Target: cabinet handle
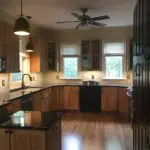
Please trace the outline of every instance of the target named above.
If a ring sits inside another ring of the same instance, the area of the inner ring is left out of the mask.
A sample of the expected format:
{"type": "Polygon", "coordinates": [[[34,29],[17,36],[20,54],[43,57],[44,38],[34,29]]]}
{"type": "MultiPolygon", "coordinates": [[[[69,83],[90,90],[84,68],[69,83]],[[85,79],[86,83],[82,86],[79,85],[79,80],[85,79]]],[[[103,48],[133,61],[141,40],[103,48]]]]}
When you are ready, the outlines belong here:
{"type": "Polygon", "coordinates": [[[136,76],[141,76],[141,74],[142,64],[138,64],[140,63],[136,64],[135,70],[136,76]]]}

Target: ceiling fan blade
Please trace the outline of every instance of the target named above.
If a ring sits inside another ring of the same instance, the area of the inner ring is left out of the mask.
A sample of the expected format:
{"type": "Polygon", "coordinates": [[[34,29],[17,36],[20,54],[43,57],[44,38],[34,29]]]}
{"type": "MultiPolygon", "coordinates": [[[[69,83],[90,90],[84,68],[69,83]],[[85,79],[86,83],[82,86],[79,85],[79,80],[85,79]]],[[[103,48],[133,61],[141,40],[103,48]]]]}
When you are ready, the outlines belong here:
{"type": "Polygon", "coordinates": [[[105,16],[101,16],[90,18],[90,20],[95,21],[99,20],[110,19],[110,17],[106,15],[105,16]]]}
{"type": "Polygon", "coordinates": [[[59,24],[62,23],[70,23],[81,22],[79,21],[64,21],[60,22],[55,22],[59,24]]]}
{"type": "Polygon", "coordinates": [[[80,19],[80,15],[79,15],[75,13],[71,13],[71,15],[72,15],[78,19],[80,19]]]}
{"type": "Polygon", "coordinates": [[[104,24],[97,22],[89,22],[89,24],[102,27],[106,26],[106,24],[104,24]]]}
{"type": "Polygon", "coordinates": [[[78,29],[82,23],[80,23],[74,28],[77,29],[78,29]]]}

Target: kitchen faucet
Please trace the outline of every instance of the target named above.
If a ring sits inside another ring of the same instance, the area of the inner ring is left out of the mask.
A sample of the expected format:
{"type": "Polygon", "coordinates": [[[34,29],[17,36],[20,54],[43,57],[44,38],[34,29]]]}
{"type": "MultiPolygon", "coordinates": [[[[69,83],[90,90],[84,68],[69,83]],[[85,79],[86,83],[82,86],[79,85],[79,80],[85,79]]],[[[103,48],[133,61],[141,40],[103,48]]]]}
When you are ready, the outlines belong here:
{"type": "Polygon", "coordinates": [[[32,81],[32,77],[28,74],[23,74],[22,77],[22,88],[24,89],[26,87],[24,81],[24,77],[27,76],[28,76],[30,81],[32,81]]]}

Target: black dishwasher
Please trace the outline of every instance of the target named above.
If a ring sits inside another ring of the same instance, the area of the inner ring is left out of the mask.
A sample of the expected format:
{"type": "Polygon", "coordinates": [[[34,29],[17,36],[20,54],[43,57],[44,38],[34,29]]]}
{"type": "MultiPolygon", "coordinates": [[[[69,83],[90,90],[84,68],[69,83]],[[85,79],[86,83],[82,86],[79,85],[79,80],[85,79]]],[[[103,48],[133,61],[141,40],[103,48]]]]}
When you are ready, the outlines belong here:
{"type": "Polygon", "coordinates": [[[80,112],[100,112],[101,110],[101,87],[99,86],[81,86],[80,89],[80,112]]]}

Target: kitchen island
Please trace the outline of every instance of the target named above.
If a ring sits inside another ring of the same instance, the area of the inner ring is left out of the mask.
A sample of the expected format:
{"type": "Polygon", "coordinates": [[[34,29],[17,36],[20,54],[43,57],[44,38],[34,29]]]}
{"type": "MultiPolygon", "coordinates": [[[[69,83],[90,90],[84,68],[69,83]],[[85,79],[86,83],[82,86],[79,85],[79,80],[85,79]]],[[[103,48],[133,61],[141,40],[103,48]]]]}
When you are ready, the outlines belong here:
{"type": "Polygon", "coordinates": [[[56,150],[60,150],[61,148],[61,119],[62,113],[60,112],[49,112],[29,111],[19,111],[7,117],[4,122],[0,124],[0,141],[1,149],[6,150],[56,150]]]}

